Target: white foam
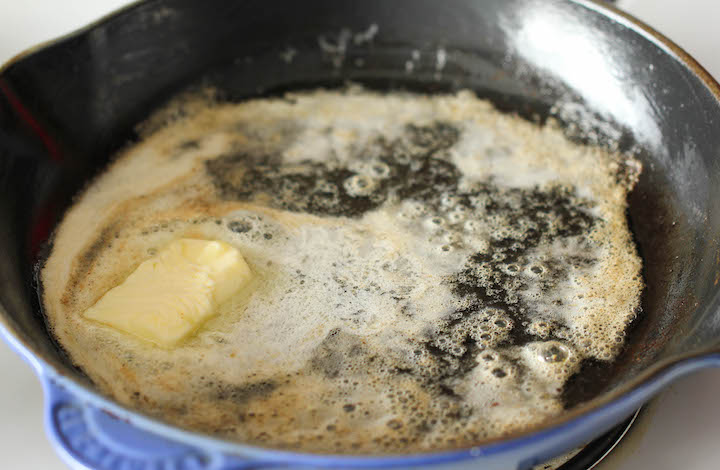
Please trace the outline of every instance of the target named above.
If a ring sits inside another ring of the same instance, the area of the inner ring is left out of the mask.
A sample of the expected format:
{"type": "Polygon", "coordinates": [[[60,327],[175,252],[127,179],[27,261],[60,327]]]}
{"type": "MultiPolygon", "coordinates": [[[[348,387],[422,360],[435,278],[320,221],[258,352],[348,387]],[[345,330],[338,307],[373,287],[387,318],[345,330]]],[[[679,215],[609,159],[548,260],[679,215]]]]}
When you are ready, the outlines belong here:
{"type": "Polygon", "coordinates": [[[192,105],[189,118],[175,118],[126,153],[88,189],[62,222],[43,274],[44,302],[52,331],[74,360],[102,390],[118,400],[179,425],[245,442],[312,451],[384,453],[465,446],[541,424],[563,412],[562,389],[583,359],[611,360],[620,350],[620,339],[639,304],[640,266],[624,216],[627,188],[616,183],[615,156],[568,143],[557,130],[533,125],[499,113],[467,92],[449,96],[383,95],[353,91],[291,94],[287,100],[258,100],[232,105],[192,105]],[[159,350],[113,330],[83,320],[79,314],[159,247],[182,235],[222,240],[238,248],[257,276],[251,292],[233,300],[193,338],[175,351],[159,350]],[[435,178],[431,191],[417,192],[424,178],[435,178]],[[535,337],[527,344],[516,342],[517,332],[535,337]],[[458,171],[457,187],[445,181],[454,178],[448,164],[458,171]],[[340,209],[357,211],[342,218],[340,209]]]}

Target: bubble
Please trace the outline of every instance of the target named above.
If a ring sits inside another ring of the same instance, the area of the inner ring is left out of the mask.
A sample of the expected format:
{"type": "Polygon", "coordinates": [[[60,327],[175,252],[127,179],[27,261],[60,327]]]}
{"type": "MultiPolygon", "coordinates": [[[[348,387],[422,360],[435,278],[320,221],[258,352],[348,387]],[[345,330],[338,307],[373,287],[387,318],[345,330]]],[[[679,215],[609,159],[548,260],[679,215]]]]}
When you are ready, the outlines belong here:
{"type": "Polygon", "coordinates": [[[447,224],[446,223],[445,219],[439,216],[433,216],[426,219],[425,223],[426,227],[427,227],[432,230],[436,230],[445,226],[447,224]]]}
{"type": "Polygon", "coordinates": [[[505,272],[509,274],[513,275],[519,272],[520,268],[517,264],[510,264],[505,267],[505,272]]]}
{"type": "Polygon", "coordinates": [[[382,162],[375,162],[370,166],[370,171],[373,176],[377,178],[387,178],[390,174],[391,171],[389,166],[382,162]]]}
{"type": "Polygon", "coordinates": [[[538,275],[543,273],[546,270],[540,265],[536,265],[538,264],[530,266],[530,271],[534,274],[538,275]]]}
{"type": "Polygon", "coordinates": [[[244,233],[249,232],[253,228],[252,224],[246,221],[230,221],[227,225],[230,230],[235,233],[244,233]]]}
{"type": "Polygon", "coordinates": [[[344,181],[343,186],[348,193],[353,196],[367,196],[372,194],[376,188],[377,185],[375,180],[365,175],[358,174],[348,178],[344,181]]]}
{"type": "Polygon", "coordinates": [[[397,419],[393,419],[389,421],[386,424],[389,428],[393,430],[397,430],[403,427],[403,422],[397,419]]]}
{"type": "Polygon", "coordinates": [[[458,195],[448,193],[444,193],[440,198],[440,204],[442,208],[446,210],[450,208],[455,207],[458,203],[460,199],[458,195]]]}
{"type": "Polygon", "coordinates": [[[614,355],[612,351],[613,350],[601,350],[597,355],[598,359],[604,361],[608,361],[612,359],[614,355]]]}
{"type": "Polygon", "coordinates": [[[447,215],[448,221],[452,224],[458,224],[462,222],[466,219],[466,215],[463,212],[455,211],[453,212],[452,212],[447,215]]]}
{"type": "Polygon", "coordinates": [[[445,232],[442,238],[446,243],[451,244],[456,244],[461,243],[463,242],[463,238],[459,233],[451,231],[447,231],[449,232],[445,232]]]}
{"type": "Polygon", "coordinates": [[[496,377],[501,378],[503,378],[507,376],[507,372],[504,370],[500,368],[496,368],[492,370],[492,374],[496,377]]]}
{"type": "Polygon", "coordinates": [[[543,361],[550,363],[555,363],[564,362],[568,357],[568,353],[567,349],[562,346],[554,344],[551,344],[542,349],[540,353],[540,356],[543,361]]]}

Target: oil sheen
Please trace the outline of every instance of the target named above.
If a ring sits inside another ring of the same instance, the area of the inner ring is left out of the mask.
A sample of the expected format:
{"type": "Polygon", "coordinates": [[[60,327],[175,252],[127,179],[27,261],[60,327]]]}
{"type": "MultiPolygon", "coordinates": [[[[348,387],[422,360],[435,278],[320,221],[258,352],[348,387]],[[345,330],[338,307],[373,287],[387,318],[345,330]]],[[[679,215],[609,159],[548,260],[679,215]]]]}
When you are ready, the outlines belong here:
{"type": "Polygon", "coordinates": [[[42,271],[45,311],[51,331],[73,360],[104,393],[129,406],[179,426],[250,444],[313,452],[386,454],[457,448],[531,429],[563,414],[562,390],[583,360],[612,361],[623,347],[625,331],[640,309],[641,265],[626,221],[626,199],[641,169],[632,158],[568,142],[554,125],[540,126],[500,113],[468,91],[452,95],[380,94],[353,89],[342,91],[315,91],[231,104],[182,98],[148,121],[143,140],[126,149],[79,197],[55,233],[52,252],[42,271]],[[181,237],[221,240],[239,249],[254,274],[253,286],[231,300],[193,337],[174,349],[162,349],[81,317],[83,312],[160,248],[181,237]]]}

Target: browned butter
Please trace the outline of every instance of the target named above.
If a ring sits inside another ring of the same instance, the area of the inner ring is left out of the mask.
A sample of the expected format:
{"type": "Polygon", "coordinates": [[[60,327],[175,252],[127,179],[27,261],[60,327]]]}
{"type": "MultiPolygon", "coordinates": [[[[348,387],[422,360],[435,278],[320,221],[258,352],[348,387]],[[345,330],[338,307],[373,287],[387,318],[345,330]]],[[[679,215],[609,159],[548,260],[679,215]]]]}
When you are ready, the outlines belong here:
{"type": "Polygon", "coordinates": [[[399,453],[463,447],[535,426],[563,413],[562,389],[584,359],[611,361],[622,348],[626,327],[637,314],[642,286],[641,265],[626,222],[626,197],[641,170],[633,159],[568,142],[557,128],[538,126],[498,112],[470,92],[430,96],[405,93],[377,94],[362,90],[320,91],[232,104],[186,101],[172,109],[178,114],[126,151],[85,191],[61,223],[42,275],[45,311],[54,336],[100,390],[127,405],[182,427],[246,443],[303,451],[342,453],[399,453]],[[233,299],[191,339],[174,349],[162,349],[81,317],[82,312],[170,240],[187,237],[222,240],[239,249],[255,274],[254,289],[233,299]]]}

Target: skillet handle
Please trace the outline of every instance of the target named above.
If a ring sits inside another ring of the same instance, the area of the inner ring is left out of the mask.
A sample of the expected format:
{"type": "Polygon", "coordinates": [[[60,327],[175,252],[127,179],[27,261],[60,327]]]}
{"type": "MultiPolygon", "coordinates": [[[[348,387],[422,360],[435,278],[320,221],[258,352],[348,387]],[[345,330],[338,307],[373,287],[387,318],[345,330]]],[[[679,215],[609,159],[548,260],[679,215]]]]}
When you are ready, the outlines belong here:
{"type": "Polygon", "coordinates": [[[265,463],[217,453],[212,453],[167,439],[135,427],[104,411],[81,401],[50,378],[41,375],[45,396],[45,428],[53,447],[67,465],[74,470],[246,470],[278,465],[265,463]]]}

